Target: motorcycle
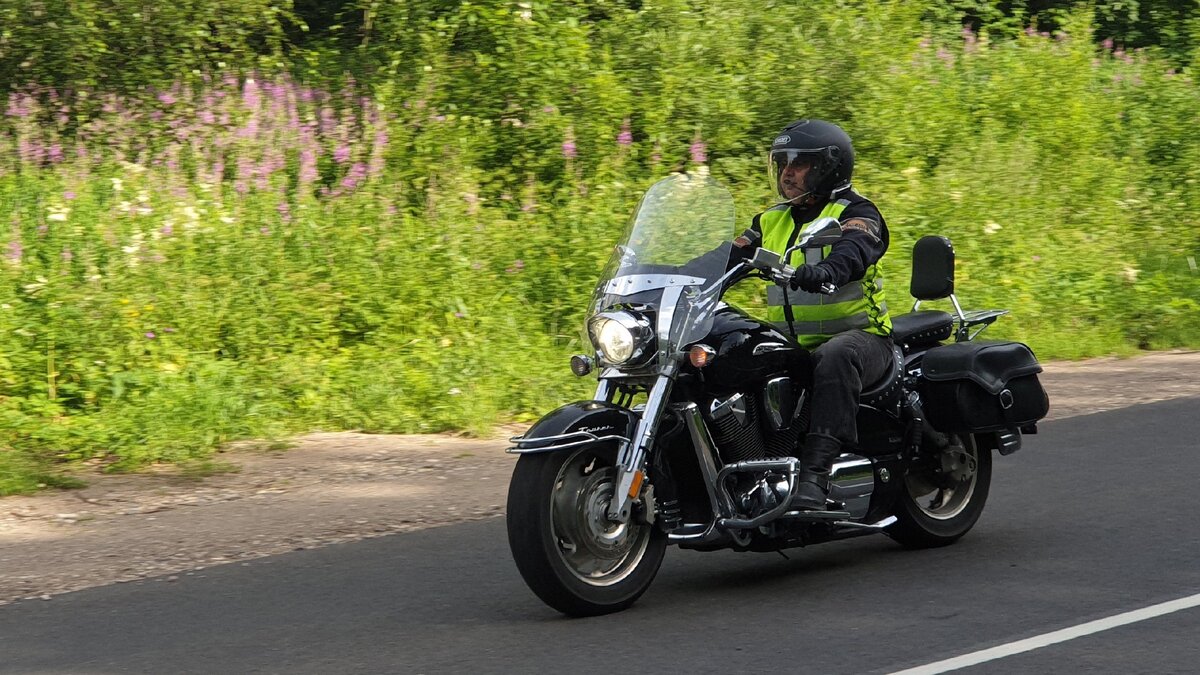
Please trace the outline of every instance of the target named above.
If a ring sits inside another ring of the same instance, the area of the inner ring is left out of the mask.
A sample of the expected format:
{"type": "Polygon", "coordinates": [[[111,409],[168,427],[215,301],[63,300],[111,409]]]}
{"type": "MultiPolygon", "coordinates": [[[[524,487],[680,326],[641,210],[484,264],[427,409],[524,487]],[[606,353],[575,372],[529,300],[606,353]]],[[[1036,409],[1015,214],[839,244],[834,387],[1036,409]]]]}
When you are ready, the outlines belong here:
{"type": "Polygon", "coordinates": [[[836,219],[812,222],[783,255],[758,248],[750,258],[731,264],[734,203],[729,191],[705,174],[677,174],[657,182],[643,196],[596,289],[586,320],[586,338],[595,352],[571,357],[571,368],[577,376],[598,373],[594,399],[566,404],[541,418],[507,450],[519,455],[509,487],[506,524],[512,555],[525,582],[548,606],[573,617],[625,610],[643,594],[656,575],[669,545],[701,550],[774,551],[880,532],[909,548],[947,546],[967,533],[980,517],[990,489],[993,450],[1004,456],[1017,451],[1049,407],[1037,375],[1042,369],[1028,347],[1018,342],[974,340],[980,332],[1008,310],[963,311],[954,294],[954,251],[947,238],[925,236],[913,247],[912,312],[893,318],[894,362],[888,375],[862,391],[857,419],[859,441],[835,459],[826,510],[803,510],[790,507],[800,469],[797,447],[807,431],[811,392],[811,357],[783,327],[759,321],[723,300],[727,290],[745,279],[764,279],[787,291],[793,253],[831,245],[842,234],[836,219]],[[956,313],[919,309],[922,301],[949,298],[956,313]]]}

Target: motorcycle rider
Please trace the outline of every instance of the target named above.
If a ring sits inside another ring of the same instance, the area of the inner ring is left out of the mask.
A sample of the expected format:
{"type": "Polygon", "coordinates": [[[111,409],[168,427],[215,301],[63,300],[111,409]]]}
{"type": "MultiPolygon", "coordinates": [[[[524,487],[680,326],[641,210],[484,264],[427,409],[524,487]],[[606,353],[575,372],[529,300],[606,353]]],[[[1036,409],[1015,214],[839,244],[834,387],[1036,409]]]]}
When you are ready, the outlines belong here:
{"type": "Polygon", "coordinates": [[[849,135],[837,125],[822,120],[800,119],[786,126],[774,139],[769,154],[769,170],[778,204],[754,217],[750,228],[734,241],[738,253],[749,256],[757,246],[782,254],[808,225],[828,216],[839,220],[843,236],[830,247],[794,252],[789,263],[797,266],[788,288],[775,286],[768,289],[768,320],[796,337],[802,346],[812,351],[814,368],[810,427],[799,455],[802,470],[791,506],[802,509],[824,510],[830,487],[828,477],[833,462],[845,444],[857,443],[856,418],[860,393],[886,375],[892,362],[891,321],[883,294],[883,279],[879,264],[889,245],[887,225],[875,204],[851,189],[855,153],[849,135]],[[820,293],[826,283],[838,288],[832,296],[820,293]]]}

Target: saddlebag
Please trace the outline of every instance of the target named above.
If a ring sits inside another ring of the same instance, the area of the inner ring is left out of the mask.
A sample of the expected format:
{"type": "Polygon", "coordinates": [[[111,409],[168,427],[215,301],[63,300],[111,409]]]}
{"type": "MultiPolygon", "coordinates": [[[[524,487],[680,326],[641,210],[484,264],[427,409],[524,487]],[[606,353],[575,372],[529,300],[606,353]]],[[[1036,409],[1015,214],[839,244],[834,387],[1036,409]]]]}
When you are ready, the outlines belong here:
{"type": "Polygon", "coordinates": [[[1029,347],[1019,342],[993,341],[970,341],[932,348],[923,356],[920,388],[925,416],[935,429],[945,432],[983,432],[1016,429],[1032,424],[1048,413],[1048,398],[1037,377],[1042,369],[1029,347]]]}

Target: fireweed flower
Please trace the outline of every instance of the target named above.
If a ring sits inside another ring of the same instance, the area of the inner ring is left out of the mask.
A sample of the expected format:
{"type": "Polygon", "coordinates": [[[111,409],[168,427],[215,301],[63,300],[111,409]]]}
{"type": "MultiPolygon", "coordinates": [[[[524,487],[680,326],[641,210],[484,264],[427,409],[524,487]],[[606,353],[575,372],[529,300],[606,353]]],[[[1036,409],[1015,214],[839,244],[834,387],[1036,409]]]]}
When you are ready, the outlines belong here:
{"type": "Polygon", "coordinates": [[[347,190],[353,190],[359,186],[365,179],[367,175],[367,168],[365,164],[358,162],[353,165],[350,170],[340,183],[342,187],[347,190]]]}
{"type": "Polygon", "coordinates": [[[618,145],[624,147],[628,147],[631,145],[633,140],[630,126],[630,121],[627,117],[623,123],[621,131],[618,135],[616,140],[618,145]]]}
{"type": "Polygon", "coordinates": [[[149,331],[145,333],[145,337],[148,339],[156,339],[156,335],[153,331],[149,331]]]}
{"type": "Polygon", "coordinates": [[[577,157],[577,149],[572,128],[568,128],[566,135],[561,147],[562,154],[565,159],[573,159],[577,157]]]}
{"type": "Polygon", "coordinates": [[[20,264],[23,257],[23,247],[20,241],[14,240],[8,244],[8,248],[6,256],[9,261],[14,264],[20,264]]]}
{"type": "Polygon", "coordinates": [[[697,136],[689,148],[690,152],[691,160],[696,163],[702,164],[707,161],[706,144],[697,136]]]}

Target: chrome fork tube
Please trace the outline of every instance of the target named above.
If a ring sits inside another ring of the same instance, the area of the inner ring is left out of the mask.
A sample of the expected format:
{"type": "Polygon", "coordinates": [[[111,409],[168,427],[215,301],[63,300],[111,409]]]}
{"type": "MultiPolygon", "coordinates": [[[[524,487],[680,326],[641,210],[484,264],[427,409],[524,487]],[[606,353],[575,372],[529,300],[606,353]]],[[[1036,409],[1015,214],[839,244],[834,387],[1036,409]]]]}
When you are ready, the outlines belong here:
{"type": "Polygon", "coordinates": [[[632,505],[633,495],[629,495],[638,471],[640,471],[653,442],[660,418],[665,409],[674,379],[674,367],[661,373],[650,390],[645,408],[634,435],[633,441],[622,448],[617,467],[618,472],[616,489],[608,509],[607,515],[610,520],[616,522],[628,522],[632,505]]]}
{"type": "Polygon", "coordinates": [[[612,390],[609,380],[601,379],[597,385],[596,391],[593,398],[596,400],[611,402],[612,390]]]}

